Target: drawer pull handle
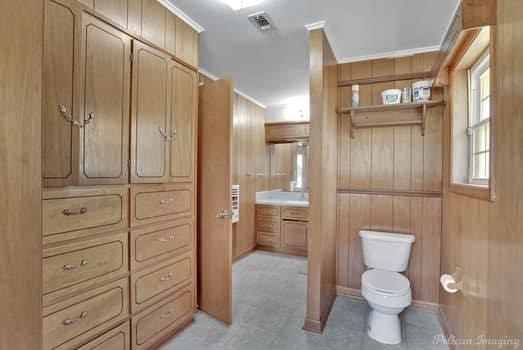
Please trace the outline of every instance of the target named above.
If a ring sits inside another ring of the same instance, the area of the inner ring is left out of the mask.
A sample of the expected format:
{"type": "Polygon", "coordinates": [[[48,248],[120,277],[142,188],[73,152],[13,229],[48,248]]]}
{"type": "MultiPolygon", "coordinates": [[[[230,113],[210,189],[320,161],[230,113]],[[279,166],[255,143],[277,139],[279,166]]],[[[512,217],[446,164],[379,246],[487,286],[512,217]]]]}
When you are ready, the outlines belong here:
{"type": "Polygon", "coordinates": [[[75,266],[70,264],[66,264],[63,266],[63,270],[66,271],[70,271],[75,269],[78,268],[85,266],[88,264],[88,260],[82,259],[80,263],[80,264],[75,266]]]}
{"type": "Polygon", "coordinates": [[[168,311],[164,313],[163,312],[160,316],[160,319],[165,319],[170,318],[170,317],[172,313],[172,311],[168,311]]]}
{"type": "Polygon", "coordinates": [[[162,243],[166,243],[170,242],[174,240],[174,236],[172,235],[171,235],[167,238],[162,237],[158,240],[162,243]]]}
{"type": "Polygon", "coordinates": [[[65,209],[62,211],[63,215],[67,216],[82,215],[86,213],[87,213],[88,209],[84,207],[83,207],[78,211],[72,211],[69,209],[65,209]]]}
{"type": "Polygon", "coordinates": [[[78,321],[87,317],[88,313],[85,311],[83,311],[80,315],[80,316],[74,319],[67,319],[63,320],[62,324],[65,326],[68,326],[73,324],[77,321],[78,321]]]}
{"type": "Polygon", "coordinates": [[[161,276],[159,279],[161,282],[170,281],[174,275],[174,274],[175,273],[171,272],[166,276],[161,276]]]}
{"type": "Polygon", "coordinates": [[[173,198],[168,198],[170,199],[161,199],[160,201],[160,205],[164,205],[172,203],[174,201],[173,198]]]}

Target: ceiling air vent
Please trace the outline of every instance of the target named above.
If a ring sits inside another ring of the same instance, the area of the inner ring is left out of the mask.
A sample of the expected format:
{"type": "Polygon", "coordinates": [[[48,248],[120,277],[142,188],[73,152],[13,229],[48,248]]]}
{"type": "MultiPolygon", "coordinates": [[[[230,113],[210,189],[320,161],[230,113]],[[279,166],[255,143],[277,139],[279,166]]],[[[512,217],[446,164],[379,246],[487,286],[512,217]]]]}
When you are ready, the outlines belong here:
{"type": "Polygon", "coordinates": [[[248,19],[261,31],[267,31],[271,29],[272,28],[272,24],[270,19],[266,13],[264,12],[260,12],[248,16],[248,19]]]}

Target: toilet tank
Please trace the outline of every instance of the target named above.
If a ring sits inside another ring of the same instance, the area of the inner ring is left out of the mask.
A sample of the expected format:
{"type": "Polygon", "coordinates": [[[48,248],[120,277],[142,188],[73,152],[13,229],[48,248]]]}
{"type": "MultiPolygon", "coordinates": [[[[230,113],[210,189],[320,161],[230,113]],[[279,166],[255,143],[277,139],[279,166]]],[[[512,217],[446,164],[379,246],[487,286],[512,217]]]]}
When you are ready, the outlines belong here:
{"type": "Polygon", "coordinates": [[[367,267],[377,269],[396,272],[402,272],[407,270],[412,245],[415,240],[415,236],[407,234],[402,234],[382,232],[368,231],[363,230],[359,232],[362,242],[364,262],[367,267]]]}

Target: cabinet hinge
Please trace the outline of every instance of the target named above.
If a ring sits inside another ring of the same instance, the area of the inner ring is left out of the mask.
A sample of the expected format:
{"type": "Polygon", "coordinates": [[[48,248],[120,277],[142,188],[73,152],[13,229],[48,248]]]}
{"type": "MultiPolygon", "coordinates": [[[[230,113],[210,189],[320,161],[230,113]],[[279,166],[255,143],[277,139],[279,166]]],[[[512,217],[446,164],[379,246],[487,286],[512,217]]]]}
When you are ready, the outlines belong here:
{"type": "Polygon", "coordinates": [[[127,162],[128,167],[130,170],[131,166],[131,162],[130,158],[127,162]]]}
{"type": "Polygon", "coordinates": [[[129,55],[129,59],[132,64],[133,61],[133,55],[131,52],[129,55]]]}

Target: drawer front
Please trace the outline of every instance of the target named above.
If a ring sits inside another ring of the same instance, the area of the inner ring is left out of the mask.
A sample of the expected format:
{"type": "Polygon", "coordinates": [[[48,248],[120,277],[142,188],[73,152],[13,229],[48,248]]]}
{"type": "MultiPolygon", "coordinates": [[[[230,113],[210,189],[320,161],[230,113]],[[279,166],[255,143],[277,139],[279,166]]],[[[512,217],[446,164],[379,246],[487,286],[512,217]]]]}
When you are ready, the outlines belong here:
{"type": "Polygon", "coordinates": [[[109,189],[76,189],[52,191],[45,192],[42,207],[42,219],[44,243],[50,243],[80,237],[91,234],[120,230],[127,228],[127,187],[123,187],[113,191],[109,189]]]}
{"type": "Polygon", "coordinates": [[[132,302],[132,309],[133,313],[144,308],[169,294],[186,285],[192,281],[192,276],[193,262],[191,253],[181,256],[177,261],[166,264],[160,264],[149,269],[141,271],[132,275],[131,280],[132,289],[131,294],[132,302]]]}
{"type": "Polygon", "coordinates": [[[180,328],[191,319],[194,309],[192,304],[193,296],[192,285],[185,289],[171,298],[164,300],[132,318],[133,344],[133,349],[151,349],[155,343],[160,340],[168,334],[180,328]]]}
{"type": "Polygon", "coordinates": [[[282,224],[282,246],[286,248],[303,250],[307,250],[307,238],[308,224],[303,222],[295,222],[283,221],[282,224]]]}
{"type": "Polygon", "coordinates": [[[43,281],[44,305],[50,304],[55,298],[74,292],[95,283],[99,283],[104,281],[127,273],[128,269],[128,261],[127,257],[128,251],[127,234],[120,234],[67,245],[45,250],[43,261],[43,281]]]}
{"type": "Polygon", "coordinates": [[[279,233],[280,231],[280,221],[275,221],[263,220],[257,219],[256,222],[256,230],[259,231],[268,232],[279,233]]]}
{"type": "Polygon", "coordinates": [[[256,216],[259,217],[269,217],[280,218],[280,207],[278,206],[263,206],[257,205],[256,208],[256,216]]]}
{"type": "Polygon", "coordinates": [[[82,342],[103,330],[112,326],[123,319],[128,316],[128,294],[127,279],[123,279],[119,281],[93,290],[71,299],[61,304],[54,305],[50,308],[54,310],[43,317],[43,339],[44,349],[65,349],[82,342]]]}
{"type": "Polygon", "coordinates": [[[307,221],[308,219],[308,208],[298,207],[282,207],[282,218],[285,219],[296,220],[307,221]]]}
{"type": "Polygon", "coordinates": [[[131,255],[132,259],[131,264],[133,270],[141,266],[153,263],[165,258],[175,256],[188,250],[192,249],[194,237],[194,228],[192,219],[181,219],[175,222],[146,228],[147,229],[136,230],[132,232],[131,255]]]}
{"type": "Polygon", "coordinates": [[[132,196],[132,213],[131,226],[136,226],[179,218],[192,215],[193,209],[193,192],[192,187],[184,185],[180,186],[156,185],[142,185],[140,186],[133,186],[131,190],[132,196]]]}
{"type": "Polygon", "coordinates": [[[131,323],[127,322],[113,329],[81,347],[77,350],[130,350],[130,324],[131,323]]]}
{"type": "Polygon", "coordinates": [[[257,244],[262,246],[279,247],[280,247],[280,236],[265,232],[257,232],[257,244]]]}

